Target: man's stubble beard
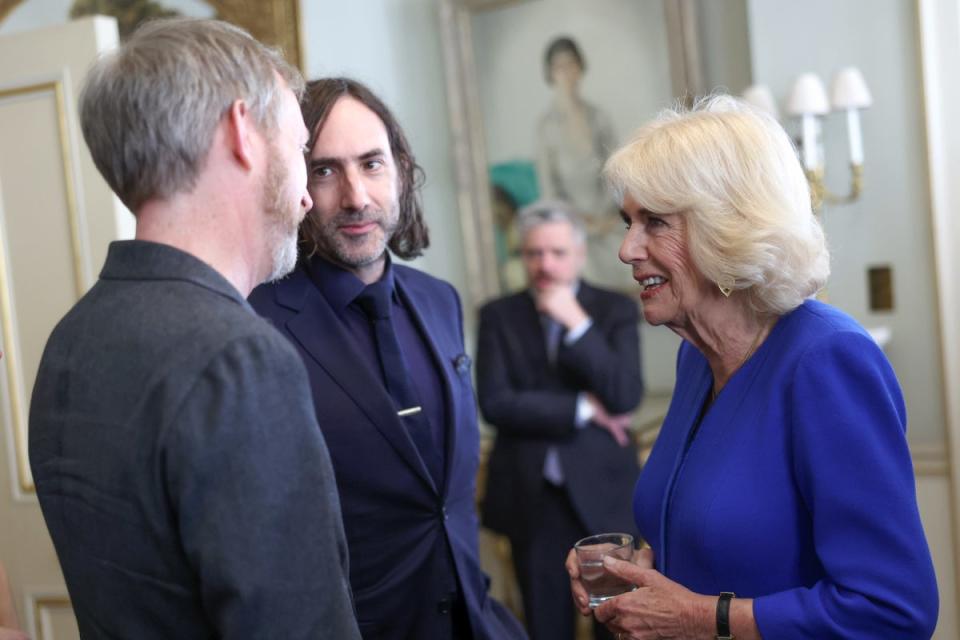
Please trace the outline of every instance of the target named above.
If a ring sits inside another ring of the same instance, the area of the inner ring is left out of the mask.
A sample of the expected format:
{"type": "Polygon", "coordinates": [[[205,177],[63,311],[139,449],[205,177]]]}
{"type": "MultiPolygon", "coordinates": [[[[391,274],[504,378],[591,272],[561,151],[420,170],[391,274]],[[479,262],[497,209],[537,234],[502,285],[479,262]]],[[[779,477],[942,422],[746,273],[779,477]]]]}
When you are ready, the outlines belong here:
{"type": "Polygon", "coordinates": [[[312,222],[314,240],[318,251],[321,255],[334,262],[351,269],[361,269],[371,265],[382,259],[393,236],[399,225],[399,204],[394,202],[393,209],[389,215],[381,210],[376,211],[352,212],[341,211],[330,219],[312,222]],[[380,229],[380,234],[376,241],[372,240],[369,234],[355,240],[338,232],[339,227],[345,223],[359,223],[376,221],[380,229]]]}
{"type": "Polygon", "coordinates": [[[271,257],[271,270],[266,281],[272,282],[281,278],[290,273],[296,266],[298,255],[298,240],[297,231],[300,217],[299,202],[293,205],[287,202],[284,189],[289,177],[289,172],[282,163],[280,156],[275,149],[271,149],[262,192],[262,205],[266,218],[266,237],[270,247],[271,257]]]}

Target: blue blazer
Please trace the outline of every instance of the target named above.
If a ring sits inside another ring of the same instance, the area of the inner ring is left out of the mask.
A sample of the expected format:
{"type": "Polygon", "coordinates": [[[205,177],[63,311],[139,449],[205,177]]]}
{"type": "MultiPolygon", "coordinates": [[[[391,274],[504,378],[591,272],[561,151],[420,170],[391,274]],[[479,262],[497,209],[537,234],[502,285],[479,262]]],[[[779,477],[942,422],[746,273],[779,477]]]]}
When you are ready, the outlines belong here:
{"type": "Polygon", "coordinates": [[[889,362],[868,334],[848,315],[812,299],[780,319],[765,342],[734,375],[708,409],[687,449],[687,445],[713,381],[704,356],[687,342],[680,347],[676,389],[660,435],[637,485],[634,504],[639,528],[654,549],[658,570],[697,593],[716,594],[722,590],[754,599],[754,613],[762,637],[789,640],[794,638],[929,639],[937,621],[938,597],[933,566],[918,513],[912,465],[905,435],[906,413],[901,391],[889,362]]]}
{"type": "Polygon", "coordinates": [[[462,313],[458,295],[450,284],[403,265],[393,264],[397,289],[429,344],[443,382],[447,421],[444,479],[440,487],[435,484],[395,411],[376,368],[356,355],[352,339],[302,263],[287,279],[257,288],[248,299],[259,313],[272,321],[299,351],[308,370],[317,416],[331,455],[340,496],[350,557],[350,574],[361,632],[366,639],[442,638],[449,634],[449,620],[437,610],[447,593],[442,568],[448,552],[453,559],[475,638],[495,640],[525,637],[518,623],[487,594],[488,579],[479,566],[478,523],[475,507],[475,480],[479,459],[479,434],[469,361],[463,347],[462,313]]]}

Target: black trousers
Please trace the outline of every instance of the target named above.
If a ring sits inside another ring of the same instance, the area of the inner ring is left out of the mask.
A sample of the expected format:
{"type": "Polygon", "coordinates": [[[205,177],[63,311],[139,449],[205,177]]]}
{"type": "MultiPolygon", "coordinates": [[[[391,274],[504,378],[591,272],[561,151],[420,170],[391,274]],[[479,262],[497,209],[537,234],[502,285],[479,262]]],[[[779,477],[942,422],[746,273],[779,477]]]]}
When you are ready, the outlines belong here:
{"type": "MultiPolygon", "coordinates": [[[[511,540],[514,564],[523,602],[526,624],[530,640],[574,640],[576,611],[573,604],[565,562],[567,555],[577,540],[595,532],[588,532],[576,513],[565,489],[544,481],[544,494],[536,514],[529,514],[538,524],[534,533],[529,540],[511,540]]],[[[613,635],[594,621],[594,639],[599,640],[613,640],[613,635]]]]}

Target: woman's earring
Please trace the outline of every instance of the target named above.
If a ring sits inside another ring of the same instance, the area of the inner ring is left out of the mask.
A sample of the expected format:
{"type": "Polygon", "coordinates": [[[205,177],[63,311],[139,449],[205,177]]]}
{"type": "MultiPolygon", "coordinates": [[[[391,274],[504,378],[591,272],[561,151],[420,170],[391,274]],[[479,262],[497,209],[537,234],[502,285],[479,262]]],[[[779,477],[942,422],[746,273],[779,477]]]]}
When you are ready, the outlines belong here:
{"type": "Polygon", "coordinates": [[[732,279],[726,279],[722,282],[718,280],[717,285],[720,291],[725,297],[729,297],[732,292],[734,283],[732,279]]]}

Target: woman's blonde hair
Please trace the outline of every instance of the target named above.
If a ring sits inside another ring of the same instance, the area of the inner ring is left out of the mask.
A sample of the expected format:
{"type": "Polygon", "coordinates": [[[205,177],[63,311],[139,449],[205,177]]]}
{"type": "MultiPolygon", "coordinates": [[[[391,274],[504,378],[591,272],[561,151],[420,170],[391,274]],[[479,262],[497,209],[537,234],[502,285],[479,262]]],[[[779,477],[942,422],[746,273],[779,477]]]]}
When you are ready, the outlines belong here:
{"type": "Polygon", "coordinates": [[[749,306],[758,313],[786,314],[822,288],[829,275],[829,255],[821,225],[812,212],[810,190],[793,145],[782,127],[771,117],[728,95],[714,95],[701,100],[691,109],[666,110],[635,133],[632,140],[615,152],[607,162],[603,173],[620,204],[628,193],[643,208],[654,213],[680,213],[687,217],[688,248],[694,264],[706,278],[737,291],[742,291],[749,306]]]}

